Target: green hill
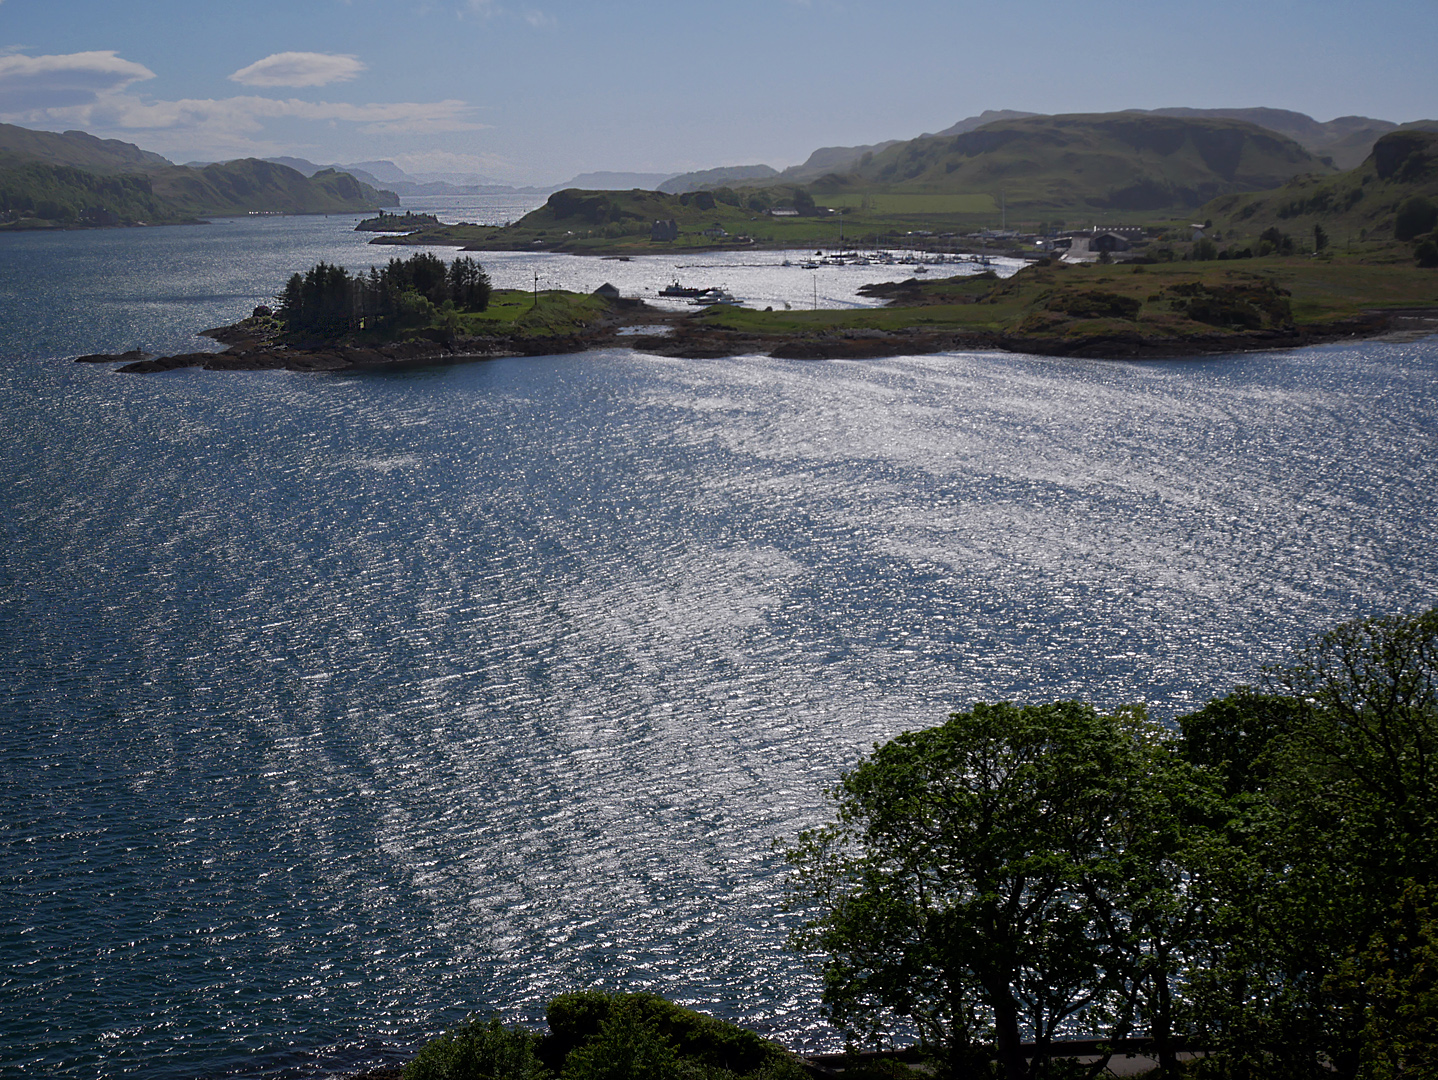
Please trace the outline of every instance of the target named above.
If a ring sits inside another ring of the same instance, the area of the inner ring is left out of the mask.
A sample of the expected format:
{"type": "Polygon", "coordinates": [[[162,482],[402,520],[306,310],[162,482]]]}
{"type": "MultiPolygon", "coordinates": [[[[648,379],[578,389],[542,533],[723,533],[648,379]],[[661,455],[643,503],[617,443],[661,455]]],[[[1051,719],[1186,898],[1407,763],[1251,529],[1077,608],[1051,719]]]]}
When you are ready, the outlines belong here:
{"type": "Polygon", "coordinates": [[[1367,157],[1377,139],[1400,126],[1394,122],[1359,116],[1347,116],[1324,122],[1294,111],[1261,107],[1220,109],[1166,108],[1154,110],[1132,110],[1138,114],[1184,118],[1214,118],[1238,120],[1254,124],[1292,139],[1317,156],[1328,157],[1338,169],[1349,169],[1357,166],[1367,157]]]}
{"type": "Polygon", "coordinates": [[[671,194],[678,194],[739,184],[750,181],[763,181],[780,175],[773,167],[762,164],[747,166],[728,166],[688,173],[673,177],[659,184],[656,191],[671,194]]]}
{"type": "Polygon", "coordinates": [[[77,130],[60,134],[0,124],[0,229],[176,223],[201,217],[259,213],[327,213],[366,212],[399,203],[394,193],[376,189],[343,172],[324,169],[310,177],[283,165],[248,158],[199,168],[177,166],[161,156],[117,140],[103,140],[77,130]]]}
{"type": "Polygon", "coordinates": [[[1194,208],[1223,193],[1273,188],[1300,174],[1330,175],[1335,170],[1290,139],[1245,122],[1218,118],[1179,118],[1130,113],[1025,117],[997,122],[950,137],[935,136],[911,140],[863,158],[853,173],[828,176],[816,182],[815,193],[865,189],[884,192],[1001,194],[1009,206],[1029,210],[1161,211],[1194,208]]]}
{"type": "Polygon", "coordinates": [[[196,215],[228,215],[248,213],[332,213],[375,210],[383,206],[399,205],[394,193],[378,191],[348,175],[328,168],[308,177],[285,165],[249,158],[197,169],[173,166],[151,174],[156,194],[196,215]]]}
{"type": "Polygon", "coordinates": [[[8,124],[0,124],[0,167],[28,162],[37,162],[48,165],[71,166],[95,173],[137,172],[172,167],[173,163],[160,155],[142,150],[137,146],[117,140],[103,140],[82,131],[69,131],[62,134],[28,129],[8,124]]]}
{"type": "Polygon", "coordinates": [[[127,224],[165,224],[193,220],[193,214],[154,194],[150,177],[143,174],[98,174],[70,166],[48,164],[32,161],[6,166],[0,162],[0,229],[118,225],[127,224]]]}
{"type": "MultiPolygon", "coordinates": [[[[1346,246],[1352,241],[1410,241],[1438,225],[1438,210],[1424,211],[1423,204],[1438,208],[1438,132],[1408,126],[1379,138],[1368,158],[1357,168],[1332,177],[1301,176],[1274,190],[1220,197],[1207,205],[1201,213],[1212,219],[1227,243],[1234,244],[1274,227],[1295,237],[1312,237],[1315,225],[1323,227],[1333,244],[1346,246]]],[[[1406,246],[1394,250],[1394,258],[1408,258],[1406,246]]]]}

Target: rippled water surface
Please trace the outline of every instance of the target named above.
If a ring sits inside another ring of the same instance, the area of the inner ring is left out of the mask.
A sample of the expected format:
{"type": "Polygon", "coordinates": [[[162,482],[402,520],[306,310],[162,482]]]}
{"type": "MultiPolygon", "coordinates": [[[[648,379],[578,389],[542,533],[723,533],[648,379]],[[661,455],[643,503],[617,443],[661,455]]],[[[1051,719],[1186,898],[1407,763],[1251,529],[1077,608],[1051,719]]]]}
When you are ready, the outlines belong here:
{"type": "Polygon", "coordinates": [[[388,1059],[470,1008],[533,1019],[554,992],[585,986],[648,988],[750,1025],[797,1047],[829,1044],[812,975],[783,947],[782,868],[770,844],[824,817],[822,788],[874,742],[981,699],[1145,701],[1170,718],[1245,679],[1336,619],[1432,605],[1438,591],[1433,344],[1369,344],[1188,362],[1134,365],[963,353],[867,362],[673,361],[620,350],[353,378],[189,371],[129,378],[57,356],[182,337],[251,299],[265,276],[344,251],[350,234],[315,223],[245,233],[246,244],[196,253],[183,238],[146,284],[114,269],[140,260],[124,232],[0,238],[0,413],[5,423],[0,511],[0,1072],[77,1077],[313,1076],[388,1059]],[[13,269],[21,254],[52,295],[31,295],[13,269]],[[59,260],[73,277],[43,278],[59,260]]]}

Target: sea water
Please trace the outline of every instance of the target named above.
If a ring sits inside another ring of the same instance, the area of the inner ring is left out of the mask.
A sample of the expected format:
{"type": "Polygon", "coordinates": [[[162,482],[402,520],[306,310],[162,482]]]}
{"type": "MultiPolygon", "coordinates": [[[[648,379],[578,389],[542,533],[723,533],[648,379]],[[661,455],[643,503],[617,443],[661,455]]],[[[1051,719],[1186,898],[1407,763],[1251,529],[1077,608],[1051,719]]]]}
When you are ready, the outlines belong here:
{"type": "Polygon", "coordinates": [[[1340,619],[1430,607],[1438,594],[1433,343],[1369,343],[1197,360],[1129,364],[967,352],[868,361],[672,360],[621,349],[364,376],[182,371],[137,378],[65,359],[94,350],[195,348],[194,330],[235,318],[319,258],[360,268],[371,255],[349,218],[231,222],[181,229],[0,236],[0,717],[0,1073],[75,1077],[322,1076],[392,1060],[470,1010],[536,1023],[553,994],[583,987],[650,990],[742,1023],[798,1049],[834,1047],[812,970],[785,946],[784,864],[772,845],[826,818],[825,787],[875,743],[981,700],[1143,702],[1167,721],[1246,681],[1340,619]]]}

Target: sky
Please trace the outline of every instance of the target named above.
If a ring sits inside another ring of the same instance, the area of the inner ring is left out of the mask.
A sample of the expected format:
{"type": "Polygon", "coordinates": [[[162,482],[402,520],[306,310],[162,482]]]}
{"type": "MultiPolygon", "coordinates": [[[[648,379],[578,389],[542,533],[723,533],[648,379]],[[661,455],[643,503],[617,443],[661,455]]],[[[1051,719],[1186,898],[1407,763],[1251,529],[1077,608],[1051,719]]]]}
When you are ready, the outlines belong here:
{"type": "Polygon", "coordinates": [[[936,131],[990,108],[1055,113],[1177,106],[1285,108],[1323,119],[1356,114],[1400,122],[1438,117],[1438,0],[1224,0],[1182,4],[1156,0],[762,0],[638,2],[599,0],[0,0],[0,121],[49,130],[79,129],[137,144],[179,162],[290,155],[325,164],[391,159],[411,174],[477,175],[510,184],[551,184],[587,171],[674,172],[759,162],[783,169],[823,146],[866,144],[936,131]]]}

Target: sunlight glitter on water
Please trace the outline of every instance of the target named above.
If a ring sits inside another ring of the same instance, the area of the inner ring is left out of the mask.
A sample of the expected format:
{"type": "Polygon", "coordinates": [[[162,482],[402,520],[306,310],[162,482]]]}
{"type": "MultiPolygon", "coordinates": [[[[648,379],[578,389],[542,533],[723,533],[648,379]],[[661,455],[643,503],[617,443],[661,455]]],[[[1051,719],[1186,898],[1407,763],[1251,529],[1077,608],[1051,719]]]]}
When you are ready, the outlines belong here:
{"type": "Polygon", "coordinates": [[[1167,719],[1231,687],[1339,618],[1427,606],[1438,593],[1432,461],[1438,349],[1430,341],[1139,365],[959,353],[862,362],[678,361],[618,350],[360,378],[178,372],[146,380],[34,357],[0,366],[8,495],[0,504],[0,840],[9,886],[0,897],[0,1069],[70,1076],[304,1075],[387,1059],[472,1008],[535,1020],[550,995],[580,986],[646,987],[761,1029],[796,1047],[832,1046],[811,972],[787,950],[781,866],[770,845],[823,818],[822,789],[875,742],[981,699],[1145,701],[1167,719]]]}

